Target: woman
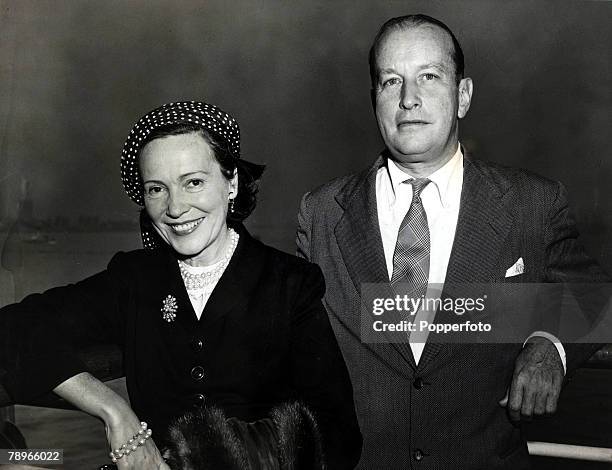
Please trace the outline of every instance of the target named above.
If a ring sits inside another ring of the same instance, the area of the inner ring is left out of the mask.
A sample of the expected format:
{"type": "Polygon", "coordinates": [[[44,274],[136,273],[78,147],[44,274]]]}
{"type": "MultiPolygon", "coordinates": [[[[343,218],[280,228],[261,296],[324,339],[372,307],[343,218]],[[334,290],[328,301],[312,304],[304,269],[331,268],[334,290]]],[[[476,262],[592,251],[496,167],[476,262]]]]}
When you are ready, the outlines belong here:
{"type": "Polygon", "coordinates": [[[72,286],[55,289],[3,309],[0,316],[4,330],[13,332],[5,341],[7,375],[2,380],[14,399],[20,402],[51,389],[79,408],[104,420],[113,457],[120,469],[166,468],[156,445],[147,436],[153,428],[157,445],[170,447],[170,462],[180,462],[181,436],[200,442],[198,433],[240,440],[252,468],[280,468],[278,455],[272,455],[289,438],[283,432],[297,429],[286,416],[299,417],[310,438],[320,431],[323,455],[328,468],[352,468],[359,459],[361,441],[354,410],[350,381],[322,303],[324,284],[319,268],[254,240],[241,224],[254,208],[256,184],[264,168],[240,159],[239,128],[234,118],[214,106],[196,102],[169,103],[143,116],[128,135],[121,160],[123,186],[132,200],[146,208],[141,213],[145,250],[116,254],[105,271],[72,286]],[[74,349],[94,343],[116,343],[122,348],[130,405],[87,372],[74,349]],[[180,418],[169,434],[170,424],[196,406],[202,411],[180,418]],[[298,405],[282,404],[297,399],[298,405]]]}

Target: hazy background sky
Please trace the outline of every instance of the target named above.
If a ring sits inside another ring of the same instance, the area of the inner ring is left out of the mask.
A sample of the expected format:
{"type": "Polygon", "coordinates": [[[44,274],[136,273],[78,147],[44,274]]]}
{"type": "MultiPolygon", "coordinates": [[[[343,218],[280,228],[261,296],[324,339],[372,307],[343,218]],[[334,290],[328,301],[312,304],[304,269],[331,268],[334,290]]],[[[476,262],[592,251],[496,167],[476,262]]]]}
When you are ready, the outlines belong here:
{"type": "Polygon", "coordinates": [[[462,142],[479,158],[528,168],[565,183],[590,251],[612,269],[612,163],[610,154],[612,121],[612,3],[596,1],[297,1],[214,0],[210,1],[42,1],[6,0],[0,2],[0,216],[9,214],[22,177],[28,179],[36,217],[94,215],[104,218],[136,217],[136,208],[122,191],[119,175],[119,158],[125,136],[139,116],[166,101],[193,99],[212,102],[234,115],[241,125],[243,157],[269,165],[261,186],[260,204],[248,225],[265,240],[292,252],[296,213],[302,193],[330,179],[368,166],[382,147],[370,106],[367,51],[378,28],[390,16],[421,12],[440,18],[452,28],[464,47],[467,74],[475,80],[472,108],[461,126],[462,142]]]}

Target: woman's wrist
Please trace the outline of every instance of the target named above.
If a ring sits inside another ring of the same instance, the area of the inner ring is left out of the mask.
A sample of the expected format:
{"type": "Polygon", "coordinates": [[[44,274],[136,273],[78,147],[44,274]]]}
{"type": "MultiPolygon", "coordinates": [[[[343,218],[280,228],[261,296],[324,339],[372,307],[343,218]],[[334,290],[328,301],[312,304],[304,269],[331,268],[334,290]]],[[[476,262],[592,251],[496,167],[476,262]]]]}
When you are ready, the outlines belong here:
{"type": "Polygon", "coordinates": [[[101,405],[99,416],[107,427],[112,428],[118,428],[122,426],[134,426],[138,429],[140,422],[128,403],[121,396],[116,396],[114,399],[106,401],[101,405]]]}

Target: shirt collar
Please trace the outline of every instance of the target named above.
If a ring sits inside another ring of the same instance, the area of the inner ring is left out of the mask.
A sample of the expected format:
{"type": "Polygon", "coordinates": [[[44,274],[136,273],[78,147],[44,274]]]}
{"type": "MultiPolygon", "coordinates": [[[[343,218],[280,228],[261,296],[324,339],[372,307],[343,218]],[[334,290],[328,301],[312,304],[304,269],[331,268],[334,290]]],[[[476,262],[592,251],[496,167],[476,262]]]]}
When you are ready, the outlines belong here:
{"type": "MultiPolygon", "coordinates": [[[[451,159],[443,166],[427,177],[429,178],[435,188],[443,208],[453,207],[459,204],[463,177],[463,155],[459,144],[457,150],[451,159]]],[[[410,174],[404,171],[392,160],[387,157],[387,164],[388,172],[394,193],[396,193],[396,188],[405,181],[415,179],[410,174]]]]}

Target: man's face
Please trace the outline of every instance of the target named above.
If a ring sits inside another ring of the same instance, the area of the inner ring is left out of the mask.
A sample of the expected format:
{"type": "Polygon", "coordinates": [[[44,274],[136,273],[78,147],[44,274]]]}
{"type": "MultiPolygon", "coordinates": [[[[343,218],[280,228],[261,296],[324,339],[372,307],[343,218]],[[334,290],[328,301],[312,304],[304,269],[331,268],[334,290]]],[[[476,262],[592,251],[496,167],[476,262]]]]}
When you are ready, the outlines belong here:
{"type": "Polygon", "coordinates": [[[457,119],[466,115],[471,98],[472,86],[470,79],[463,79],[457,87],[455,75],[455,66],[451,55],[453,48],[451,37],[441,28],[431,25],[421,25],[404,29],[398,29],[387,34],[380,44],[376,58],[377,76],[374,86],[375,112],[381,134],[387,147],[396,161],[410,165],[418,165],[433,172],[451,158],[456,150],[458,139],[457,119]]]}

